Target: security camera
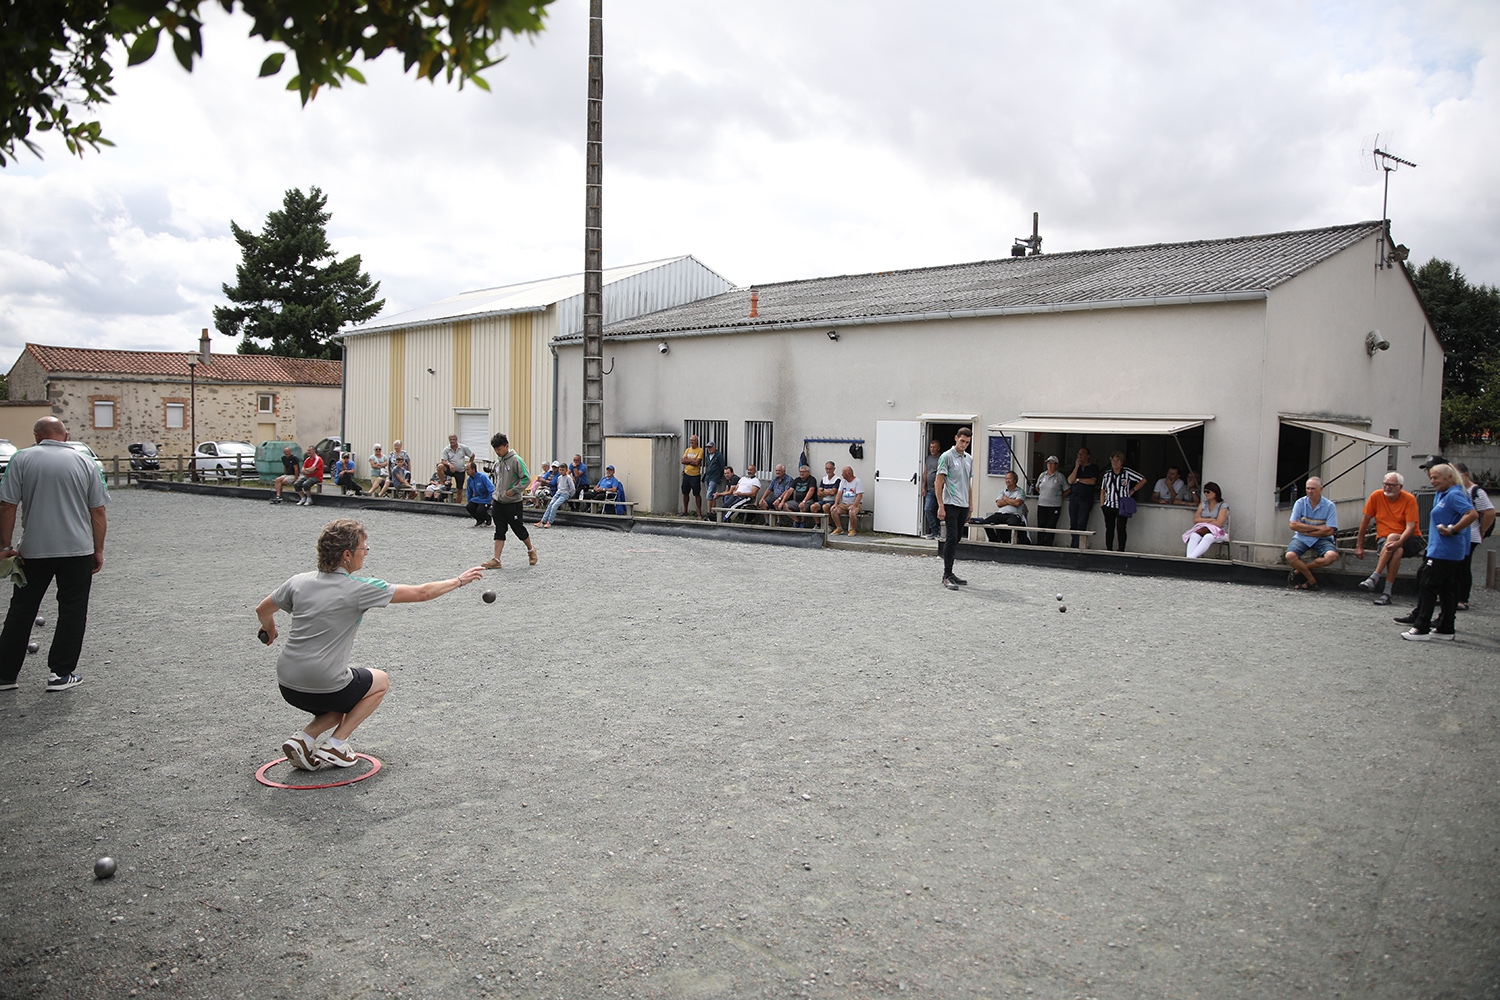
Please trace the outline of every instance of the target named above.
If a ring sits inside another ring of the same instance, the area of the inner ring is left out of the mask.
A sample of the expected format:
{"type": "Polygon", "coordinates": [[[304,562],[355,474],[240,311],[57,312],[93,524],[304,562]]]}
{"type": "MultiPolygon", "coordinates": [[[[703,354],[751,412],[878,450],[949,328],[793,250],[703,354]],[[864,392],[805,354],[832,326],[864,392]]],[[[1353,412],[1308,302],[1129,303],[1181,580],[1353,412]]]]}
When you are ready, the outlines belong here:
{"type": "Polygon", "coordinates": [[[1365,345],[1368,355],[1373,357],[1376,352],[1388,350],[1391,345],[1389,341],[1377,330],[1373,330],[1366,334],[1365,345]]]}
{"type": "Polygon", "coordinates": [[[829,330],[827,333],[828,340],[836,342],[840,339],[839,333],[835,330],[829,330]]]}
{"type": "Polygon", "coordinates": [[[660,354],[664,355],[668,354],[670,349],[668,344],[665,342],[661,342],[657,349],[660,354]]]}

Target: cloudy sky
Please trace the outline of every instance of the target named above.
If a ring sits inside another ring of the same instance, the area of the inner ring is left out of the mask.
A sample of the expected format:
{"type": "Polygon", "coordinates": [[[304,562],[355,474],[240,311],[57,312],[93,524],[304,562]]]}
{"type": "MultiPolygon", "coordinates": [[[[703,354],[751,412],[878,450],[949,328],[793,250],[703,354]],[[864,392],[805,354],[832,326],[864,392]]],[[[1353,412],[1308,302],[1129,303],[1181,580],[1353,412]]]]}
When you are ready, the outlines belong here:
{"type": "MultiPolygon", "coordinates": [[[[1450,258],[1477,281],[1500,282],[1500,6],[1492,3],[1199,3],[1146,0],[1128,4],[995,2],[610,0],[606,7],[605,265],[690,253],[738,284],[1003,257],[1038,210],[1048,252],[1278,231],[1380,217],[1381,177],[1363,154],[1374,136],[1420,166],[1392,177],[1391,219],[1415,261],[1450,258]]],[[[75,158],[49,139],[42,161],[26,155],[0,172],[0,365],[8,367],[25,343],[189,350],[239,261],[228,221],[257,230],[288,188],[319,186],[329,195],[330,233],[340,255],[359,253],[394,313],[461,291],[581,270],[587,0],[557,0],[538,40],[509,43],[510,58],[487,74],[492,93],[410,81],[391,55],[364,68],[370,85],[323,93],[305,109],[279,83],[254,76],[269,48],[246,38],[247,20],[219,15],[207,23],[204,63],[190,76],[164,50],[148,65],[117,72],[117,96],[100,117],[116,148],[75,158]]]]}

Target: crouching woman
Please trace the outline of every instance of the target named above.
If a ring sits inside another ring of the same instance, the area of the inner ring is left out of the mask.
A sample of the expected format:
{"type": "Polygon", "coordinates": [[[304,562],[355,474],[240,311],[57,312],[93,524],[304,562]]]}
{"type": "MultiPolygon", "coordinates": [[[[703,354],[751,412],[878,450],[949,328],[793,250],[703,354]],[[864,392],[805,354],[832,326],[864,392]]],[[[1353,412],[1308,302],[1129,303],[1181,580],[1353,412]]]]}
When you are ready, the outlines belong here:
{"type": "Polygon", "coordinates": [[[279,636],[274,616],[278,610],[291,614],[288,638],[277,659],[277,678],[284,701],[314,717],[281,746],[286,758],[297,768],[314,771],[326,766],[349,767],[358,761],[349,741],[356,728],[376,710],[390,686],[386,671],[348,666],[355,637],[364,612],[390,604],[428,601],[480,579],[483,571],[475,566],[455,578],[418,585],[395,585],[359,574],[370,551],[366,531],[358,520],[340,519],[326,524],[317,541],[317,570],[293,576],[258,604],[256,612],[268,646],[279,636]]]}

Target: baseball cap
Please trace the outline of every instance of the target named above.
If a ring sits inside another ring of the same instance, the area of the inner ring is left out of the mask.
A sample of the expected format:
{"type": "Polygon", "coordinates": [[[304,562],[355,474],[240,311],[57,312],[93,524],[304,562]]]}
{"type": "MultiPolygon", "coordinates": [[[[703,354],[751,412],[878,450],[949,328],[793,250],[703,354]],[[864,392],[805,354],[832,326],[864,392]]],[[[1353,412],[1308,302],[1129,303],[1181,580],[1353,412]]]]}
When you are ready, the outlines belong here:
{"type": "Polygon", "coordinates": [[[1449,464],[1448,459],[1440,455],[1431,455],[1428,460],[1420,465],[1419,468],[1426,470],[1436,465],[1445,464],[1449,464]]]}
{"type": "Polygon", "coordinates": [[[606,470],[614,470],[615,468],[616,467],[611,464],[605,466],[606,470]]]}
{"type": "Polygon", "coordinates": [[[563,468],[563,463],[558,460],[553,460],[551,463],[551,467],[556,468],[563,468]]]}
{"type": "Polygon", "coordinates": [[[1050,455],[1045,459],[1045,463],[1059,463],[1059,458],[1055,455],[1050,455]]]}
{"type": "Polygon", "coordinates": [[[711,440],[706,443],[705,447],[717,447],[716,442],[711,440]]]}

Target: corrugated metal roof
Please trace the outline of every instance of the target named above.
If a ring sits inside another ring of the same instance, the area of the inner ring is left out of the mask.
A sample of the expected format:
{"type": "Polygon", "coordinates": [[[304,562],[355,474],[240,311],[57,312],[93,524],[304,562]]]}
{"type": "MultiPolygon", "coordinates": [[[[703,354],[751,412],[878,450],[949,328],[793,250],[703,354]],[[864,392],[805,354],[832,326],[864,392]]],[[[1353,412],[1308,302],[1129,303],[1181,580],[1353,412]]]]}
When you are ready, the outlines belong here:
{"type": "Polygon", "coordinates": [[[750,288],[737,288],[724,294],[608,325],[606,335],[624,336],[706,331],[727,332],[817,323],[898,321],[933,314],[1122,305],[1153,301],[1191,301],[1194,296],[1254,297],[1278,286],[1342,250],[1380,231],[1379,221],[1332,227],[1226,239],[1060,253],[909,270],[812,279],[756,286],[759,316],[749,318],[750,288]]]}
{"type": "MultiPolygon", "coordinates": [[[[170,352],[107,350],[51,346],[27,343],[25,349],[48,374],[64,373],[157,376],[187,380],[190,374],[188,361],[199,358],[198,352],[170,352]]],[[[239,382],[265,384],[340,386],[341,380],[341,361],[297,358],[266,355],[212,354],[210,365],[197,365],[196,376],[197,381],[239,382]]]]}
{"type": "MultiPolygon", "coordinates": [[[[577,299],[579,318],[576,324],[560,328],[570,333],[581,331],[581,302],[585,275],[577,273],[516,284],[466,292],[426,305],[343,331],[345,337],[495,315],[542,311],[551,305],[577,299]]],[[[606,322],[639,314],[629,310],[640,296],[616,296],[609,294],[610,287],[651,272],[680,286],[697,298],[727,290],[733,285],[707,268],[690,255],[604,269],[603,282],[607,290],[604,303],[606,322]]],[[[684,301],[681,297],[648,297],[649,308],[658,309],[684,301]]]]}

